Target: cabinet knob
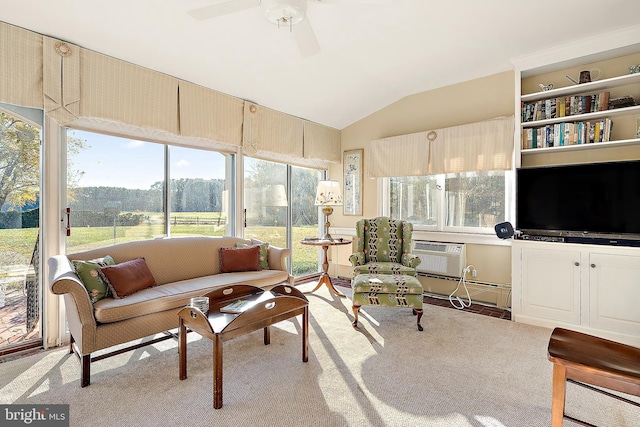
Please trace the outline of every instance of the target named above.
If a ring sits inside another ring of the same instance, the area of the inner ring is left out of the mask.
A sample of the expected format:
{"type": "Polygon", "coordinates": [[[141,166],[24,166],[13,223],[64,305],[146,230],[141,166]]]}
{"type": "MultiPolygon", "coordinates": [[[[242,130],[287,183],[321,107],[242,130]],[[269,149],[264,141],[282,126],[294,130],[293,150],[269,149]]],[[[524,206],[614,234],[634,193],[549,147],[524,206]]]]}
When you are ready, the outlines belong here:
{"type": "Polygon", "coordinates": [[[596,266],[593,262],[590,266],[593,268],[597,267],[596,266]]]}
{"type": "Polygon", "coordinates": [[[579,262],[575,262],[574,265],[576,266],[580,266],[580,263],[579,262]]]}

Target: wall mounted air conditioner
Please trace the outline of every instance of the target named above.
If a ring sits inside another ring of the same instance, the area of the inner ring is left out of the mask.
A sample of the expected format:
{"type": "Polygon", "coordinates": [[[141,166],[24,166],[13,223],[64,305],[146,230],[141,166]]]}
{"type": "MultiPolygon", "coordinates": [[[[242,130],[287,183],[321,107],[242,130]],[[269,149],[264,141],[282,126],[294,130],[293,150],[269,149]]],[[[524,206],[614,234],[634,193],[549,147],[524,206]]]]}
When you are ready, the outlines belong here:
{"type": "Polygon", "coordinates": [[[417,267],[417,271],[421,273],[426,273],[456,277],[461,277],[463,269],[466,267],[466,259],[465,244],[460,244],[446,243],[417,240],[412,241],[412,253],[420,258],[421,262],[417,267]]]}

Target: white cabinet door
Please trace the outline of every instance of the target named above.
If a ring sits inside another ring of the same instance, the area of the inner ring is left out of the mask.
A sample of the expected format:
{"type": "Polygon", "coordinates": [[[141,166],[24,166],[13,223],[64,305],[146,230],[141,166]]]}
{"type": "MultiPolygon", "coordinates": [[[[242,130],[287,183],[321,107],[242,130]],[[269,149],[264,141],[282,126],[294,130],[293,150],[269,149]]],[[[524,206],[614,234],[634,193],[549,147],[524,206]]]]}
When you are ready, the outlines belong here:
{"type": "Polygon", "coordinates": [[[589,317],[590,327],[638,336],[640,335],[640,256],[607,254],[601,253],[590,253],[589,278],[590,297],[589,304],[589,317]]]}
{"type": "Polygon", "coordinates": [[[531,248],[522,248],[522,314],[575,324],[580,324],[580,251],[566,250],[554,250],[531,248]]]}

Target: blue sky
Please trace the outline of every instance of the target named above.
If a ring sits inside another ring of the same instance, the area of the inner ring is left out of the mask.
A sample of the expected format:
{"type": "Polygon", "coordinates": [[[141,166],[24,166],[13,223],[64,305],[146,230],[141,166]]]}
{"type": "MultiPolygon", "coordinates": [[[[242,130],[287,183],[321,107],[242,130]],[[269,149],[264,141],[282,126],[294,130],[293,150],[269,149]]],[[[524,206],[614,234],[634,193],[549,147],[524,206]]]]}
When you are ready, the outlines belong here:
{"type": "MultiPolygon", "coordinates": [[[[159,144],[75,130],[70,130],[69,135],[74,136],[86,141],[88,147],[72,157],[73,169],[82,171],[83,175],[79,182],[80,187],[91,186],[105,186],[122,187],[136,189],[149,189],[152,184],[164,179],[164,146],[159,144]]],[[[185,178],[224,179],[225,172],[224,156],[215,152],[171,146],[171,179],[185,178]]]]}

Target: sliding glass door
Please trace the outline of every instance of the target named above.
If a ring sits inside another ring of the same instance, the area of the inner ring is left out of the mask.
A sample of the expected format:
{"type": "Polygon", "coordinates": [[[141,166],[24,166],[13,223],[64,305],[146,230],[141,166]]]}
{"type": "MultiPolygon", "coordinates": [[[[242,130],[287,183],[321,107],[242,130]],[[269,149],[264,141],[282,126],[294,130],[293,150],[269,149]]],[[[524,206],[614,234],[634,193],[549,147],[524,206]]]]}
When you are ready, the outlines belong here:
{"type": "Polygon", "coordinates": [[[316,188],[322,172],[315,170],[245,157],[244,164],[244,196],[245,222],[244,237],[256,239],[281,247],[288,247],[292,248],[291,273],[295,278],[318,273],[318,248],[299,244],[304,237],[318,236],[318,208],[314,205],[316,188]]]}
{"type": "Polygon", "coordinates": [[[71,253],[128,241],[149,239],[166,235],[165,228],[164,184],[165,178],[165,145],[158,144],[69,129],[67,133],[67,221],[69,225],[66,250],[71,253]]]}
{"type": "Polygon", "coordinates": [[[0,355],[25,348],[42,346],[41,312],[42,293],[39,244],[40,240],[40,217],[41,145],[42,111],[10,106],[2,106],[0,113],[0,355]]]}
{"type": "Polygon", "coordinates": [[[281,247],[288,247],[287,231],[288,223],[288,212],[289,200],[287,190],[287,165],[246,157],[244,157],[244,194],[245,224],[244,237],[248,239],[257,239],[281,247]]]}

